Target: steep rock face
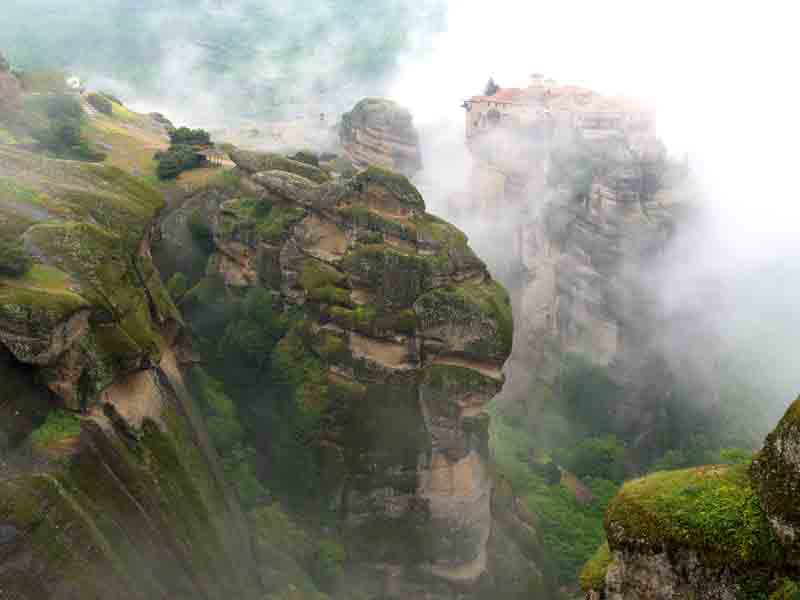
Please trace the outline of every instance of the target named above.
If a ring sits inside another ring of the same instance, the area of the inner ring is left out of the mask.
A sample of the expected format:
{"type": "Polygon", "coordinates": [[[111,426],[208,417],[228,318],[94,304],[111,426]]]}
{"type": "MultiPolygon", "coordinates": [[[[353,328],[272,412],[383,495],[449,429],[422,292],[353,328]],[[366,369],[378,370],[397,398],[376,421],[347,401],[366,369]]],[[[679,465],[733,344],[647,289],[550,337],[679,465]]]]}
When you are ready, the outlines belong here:
{"type": "Polygon", "coordinates": [[[796,501],[800,487],[800,401],[795,401],[776,428],[767,438],[764,447],[753,463],[751,474],[759,490],[762,507],[776,536],[787,550],[790,560],[796,565],[800,559],[800,515],[796,501]]]}
{"type": "Polygon", "coordinates": [[[260,587],[241,510],[227,488],[190,394],[185,389],[178,360],[181,320],[149,258],[149,227],[164,200],[152,189],[114,168],[49,159],[5,148],[0,153],[0,236],[5,243],[21,239],[36,262],[25,276],[0,278],[0,467],[0,591],[21,599],[76,598],[258,598],[260,587]]]}
{"type": "Polygon", "coordinates": [[[410,112],[392,101],[384,99],[368,98],[360,101],[350,112],[343,114],[339,128],[340,143],[349,159],[357,166],[361,168],[373,165],[394,170],[409,176],[420,170],[422,165],[418,136],[410,112]]]}
{"type": "Polygon", "coordinates": [[[657,473],[625,484],[608,509],[605,524],[610,552],[601,553],[586,566],[582,579],[588,598],[626,599],[643,598],[666,599],[691,597],[700,599],[789,598],[800,591],[797,580],[796,516],[793,511],[800,474],[794,456],[799,434],[795,424],[800,401],[796,401],[766,441],[763,449],[749,465],[713,466],[682,471],[657,473]]]}
{"type": "MultiPolygon", "coordinates": [[[[346,576],[346,589],[359,590],[371,597],[467,598],[493,593],[501,583],[509,590],[535,585],[547,589],[541,574],[531,567],[530,551],[523,551],[493,523],[491,506],[493,482],[488,466],[488,415],[482,410],[503,385],[502,365],[510,352],[513,332],[510,304],[505,290],[494,282],[459,230],[426,212],[423,198],[404,176],[372,166],[348,181],[305,177],[288,161],[277,168],[270,157],[233,153],[240,172],[239,188],[207,214],[215,243],[206,278],[183,300],[188,309],[215,280],[231,288],[266,287],[292,312],[301,314],[277,346],[271,360],[286,377],[317,451],[324,495],[345,526],[350,563],[346,576]],[[500,547],[521,566],[514,576],[502,574],[491,548],[500,547]]],[[[529,547],[538,544],[536,529],[530,529],[529,547]]]]}
{"type": "Polygon", "coordinates": [[[572,353],[605,370],[622,390],[613,417],[618,434],[630,440],[635,451],[651,452],[660,406],[669,397],[674,381],[657,328],[660,318],[656,295],[649,277],[661,251],[666,247],[680,211],[681,189],[686,178],[682,166],[668,163],[663,146],[651,134],[638,132],[585,137],[580,131],[546,122],[523,127],[509,120],[469,138],[469,147],[476,160],[468,197],[458,202],[491,218],[510,223],[509,245],[499,272],[516,285],[515,296],[517,335],[514,357],[526,365],[526,373],[513,373],[523,379],[532,378],[550,387],[558,381],[566,356],[572,353]]]}

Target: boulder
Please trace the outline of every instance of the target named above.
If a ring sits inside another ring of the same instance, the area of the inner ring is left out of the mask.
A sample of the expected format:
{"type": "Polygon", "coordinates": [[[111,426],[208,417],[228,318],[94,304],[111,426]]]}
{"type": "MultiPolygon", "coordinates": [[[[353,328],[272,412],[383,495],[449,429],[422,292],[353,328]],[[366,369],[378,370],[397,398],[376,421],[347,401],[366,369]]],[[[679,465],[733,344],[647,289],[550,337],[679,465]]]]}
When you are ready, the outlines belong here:
{"type": "Polygon", "coordinates": [[[784,547],[793,563],[800,564],[800,507],[797,500],[800,496],[800,398],[798,398],[788,410],[778,425],[767,437],[763,448],[754,461],[751,468],[751,474],[758,487],[762,507],[776,536],[784,547]]]}
{"type": "Polygon", "coordinates": [[[422,162],[418,134],[413,124],[413,118],[410,112],[391,100],[376,98],[362,99],[350,112],[343,114],[339,128],[340,142],[348,158],[359,168],[365,168],[369,165],[379,166],[412,176],[422,168],[422,162]]]}

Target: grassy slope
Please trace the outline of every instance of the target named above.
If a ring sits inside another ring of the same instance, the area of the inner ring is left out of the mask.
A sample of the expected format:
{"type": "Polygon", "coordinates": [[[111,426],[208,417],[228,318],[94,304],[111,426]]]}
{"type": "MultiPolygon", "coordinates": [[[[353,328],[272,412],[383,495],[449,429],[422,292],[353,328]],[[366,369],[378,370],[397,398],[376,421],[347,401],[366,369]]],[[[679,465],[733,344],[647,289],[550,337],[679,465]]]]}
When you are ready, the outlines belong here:
{"type": "Polygon", "coordinates": [[[166,150],[169,145],[169,140],[165,132],[153,123],[148,116],[135,113],[122,105],[112,101],[112,115],[106,115],[95,111],[84,126],[84,134],[93,146],[100,149],[108,155],[105,162],[141,178],[158,189],[168,193],[176,184],[185,189],[195,189],[204,186],[219,173],[219,168],[205,167],[182,173],[176,182],[161,182],[156,176],[157,163],[152,156],[158,151],[166,150]]]}

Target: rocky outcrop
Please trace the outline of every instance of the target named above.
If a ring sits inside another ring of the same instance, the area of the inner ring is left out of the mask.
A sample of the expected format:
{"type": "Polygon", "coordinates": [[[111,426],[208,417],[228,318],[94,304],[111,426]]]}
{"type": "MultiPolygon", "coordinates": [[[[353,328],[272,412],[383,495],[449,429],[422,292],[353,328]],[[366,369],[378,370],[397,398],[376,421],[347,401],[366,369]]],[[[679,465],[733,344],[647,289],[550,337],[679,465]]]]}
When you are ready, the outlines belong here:
{"type": "Polygon", "coordinates": [[[343,114],[339,128],[340,142],[348,158],[361,169],[373,165],[393,170],[412,177],[422,166],[418,135],[413,125],[413,118],[409,111],[390,100],[373,98],[362,99],[350,112],[343,114]]]}
{"type": "Polygon", "coordinates": [[[798,400],[788,411],[775,430],[768,436],[763,449],[750,464],[704,467],[682,471],[657,473],[626,483],[609,505],[605,523],[609,549],[588,563],[582,578],[587,597],[614,600],[691,598],[733,600],[744,597],[777,599],[794,597],[798,592],[796,535],[798,520],[793,508],[800,475],[794,455],[800,433],[797,428],[798,400]]]}
{"type": "Polygon", "coordinates": [[[4,191],[0,201],[0,240],[22,239],[36,262],[26,275],[0,278],[0,563],[0,595],[26,600],[94,598],[105,599],[262,597],[248,532],[237,501],[227,486],[191,395],[187,392],[176,356],[183,323],[150,260],[148,239],[151,221],[164,202],[159,193],[112,167],[53,160],[5,148],[0,151],[0,177],[4,191]]]}
{"type": "Polygon", "coordinates": [[[339,516],[346,533],[349,561],[344,587],[375,597],[475,598],[496,593],[499,585],[523,591],[534,577],[543,590],[549,588],[532,564],[531,547],[538,547],[538,533],[531,527],[524,550],[492,516],[493,479],[488,464],[488,416],[483,410],[503,384],[502,367],[511,350],[513,330],[510,302],[504,289],[493,281],[459,229],[427,213],[420,193],[402,175],[371,166],[351,179],[310,180],[290,161],[233,152],[239,170],[240,184],[206,214],[215,245],[206,276],[182,302],[188,311],[202,302],[202,291],[221,281],[229,288],[268,288],[295,319],[273,353],[272,362],[285,376],[307,432],[314,432],[308,442],[316,447],[322,479],[320,493],[339,516]],[[501,548],[520,570],[508,566],[493,549],[501,548]]]}
{"type": "Polygon", "coordinates": [[[787,551],[788,557],[794,565],[800,564],[800,512],[797,506],[796,500],[800,491],[800,398],[790,408],[773,432],[768,436],[761,452],[756,458],[751,469],[752,476],[758,488],[762,507],[776,536],[787,551]]]}
{"type": "MultiPolygon", "coordinates": [[[[510,118],[471,137],[467,143],[475,160],[469,195],[460,199],[454,208],[482,214],[488,219],[509,223],[507,251],[493,260],[493,269],[512,288],[516,310],[517,341],[512,364],[524,364],[526,368],[513,371],[514,388],[541,385],[555,387],[568,355],[579,355],[590,364],[604,369],[621,390],[613,415],[615,433],[629,441],[634,462],[658,454],[658,417],[675,384],[676,370],[670,366],[660,324],[664,322],[651,276],[683,210],[681,191],[686,184],[685,167],[668,161],[662,144],[649,132],[606,132],[601,136],[586,136],[578,129],[546,120],[522,127],[510,118]]],[[[693,372],[685,378],[703,381],[706,374],[693,372]]]]}
{"type": "Polygon", "coordinates": [[[0,53],[0,120],[16,113],[20,111],[22,107],[22,91],[18,80],[10,71],[9,65],[5,58],[0,53]]]}

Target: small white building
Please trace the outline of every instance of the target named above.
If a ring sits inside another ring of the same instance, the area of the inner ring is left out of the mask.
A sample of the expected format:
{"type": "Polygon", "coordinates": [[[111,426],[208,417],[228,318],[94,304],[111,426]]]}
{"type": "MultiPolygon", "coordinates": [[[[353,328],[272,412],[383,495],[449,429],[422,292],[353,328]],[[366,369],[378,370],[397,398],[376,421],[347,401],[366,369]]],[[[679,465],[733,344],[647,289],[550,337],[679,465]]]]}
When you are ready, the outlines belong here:
{"type": "Polygon", "coordinates": [[[71,90],[76,92],[80,91],[82,87],[82,83],[79,77],[75,76],[70,76],[65,81],[67,88],[71,90]]]}

